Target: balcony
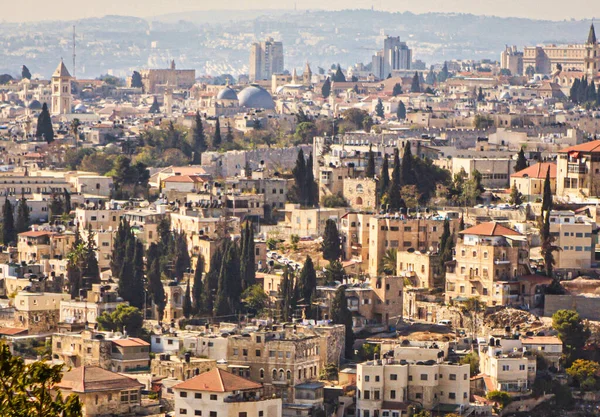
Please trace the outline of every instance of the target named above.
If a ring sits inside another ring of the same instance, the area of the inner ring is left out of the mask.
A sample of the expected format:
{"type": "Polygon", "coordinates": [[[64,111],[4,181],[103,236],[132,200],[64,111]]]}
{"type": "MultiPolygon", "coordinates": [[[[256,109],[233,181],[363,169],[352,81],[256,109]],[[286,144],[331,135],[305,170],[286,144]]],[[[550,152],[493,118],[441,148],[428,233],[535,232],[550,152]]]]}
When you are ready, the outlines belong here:
{"type": "Polygon", "coordinates": [[[587,174],[588,172],[587,166],[585,164],[569,163],[567,168],[567,172],[571,174],[587,174]]]}

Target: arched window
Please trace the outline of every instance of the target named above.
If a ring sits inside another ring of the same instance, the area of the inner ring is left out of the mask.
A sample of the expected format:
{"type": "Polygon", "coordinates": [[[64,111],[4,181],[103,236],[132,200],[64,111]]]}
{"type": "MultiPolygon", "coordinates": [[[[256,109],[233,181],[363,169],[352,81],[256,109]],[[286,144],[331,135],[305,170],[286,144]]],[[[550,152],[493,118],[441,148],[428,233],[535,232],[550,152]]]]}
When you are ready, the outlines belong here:
{"type": "Polygon", "coordinates": [[[363,199],[361,197],[357,197],[356,200],[356,205],[362,205],[363,203],[363,199]]]}
{"type": "Polygon", "coordinates": [[[363,193],[364,191],[363,186],[362,184],[358,184],[356,187],[356,193],[363,193]]]}
{"type": "Polygon", "coordinates": [[[272,380],[276,380],[277,378],[277,371],[278,370],[274,369],[272,371],[272,380]]]}
{"type": "Polygon", "coordinates": [[[264,369],[260,369],[259,373],[260,375],[260,379],[264,379],[264,375],[265,373],[264,369]]]}
{"type": "Polygon", "coordinates": [[[291,380],[291,371],[289,370],[287,370],[286,375],[287,380],[291,380]]]}
{"type": "Polygon", "coordinates": [[[281,369],[279,371],[279,378],[280,380],[284,380],[284,371],[285,370],[281,369]]]}

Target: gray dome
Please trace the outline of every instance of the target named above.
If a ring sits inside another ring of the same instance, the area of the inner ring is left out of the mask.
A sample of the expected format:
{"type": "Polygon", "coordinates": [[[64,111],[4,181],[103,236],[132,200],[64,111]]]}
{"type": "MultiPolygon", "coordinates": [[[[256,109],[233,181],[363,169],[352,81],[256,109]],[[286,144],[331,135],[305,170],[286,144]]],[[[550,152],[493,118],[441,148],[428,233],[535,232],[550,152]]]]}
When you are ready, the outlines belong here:
{"type": "Polygon", "coordinates": [[[28,105],[28,108],[31,110],[41,110],[42,108],[42,107],[41,103],[37,100],[33,99],[28,105]]]}
{"type": "Polygon", "coordinates": [[[217,95],[217,100],[238,100],[238,97],[236,92],[231,87],[227,86],[226,87],[219,91],[217,95]]]}
{"type": "Polygon", "coordinates": [[[249,108],[260,109],[275,109],[275,104],[270,94],[264,89],[256,85],[252,85],[242,90],[239,95],[239,102],[240,106],[249,108]]]}

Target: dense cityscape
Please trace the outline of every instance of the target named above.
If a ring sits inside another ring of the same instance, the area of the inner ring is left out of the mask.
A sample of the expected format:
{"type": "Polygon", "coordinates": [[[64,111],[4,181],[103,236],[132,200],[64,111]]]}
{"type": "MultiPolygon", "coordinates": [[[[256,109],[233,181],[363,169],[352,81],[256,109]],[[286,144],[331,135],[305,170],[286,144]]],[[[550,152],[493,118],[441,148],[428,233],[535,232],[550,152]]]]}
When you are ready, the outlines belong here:
{"type": "Polygon", "coordinates": [[[600,48],[593,21],[531,23],[520,37],[502,31],[526,20],[463,15],[442,15],[351,10],[335,12],[283,12],[225,20],[216,11],[204,26],[178,17],[150,20],[115,15],[58,25],[48,22],[0,23],[0,217],[0,416],[105,417],[114,416],[203,417],[589,417],[600,414],[600,208],[600,48]],[[466,29],[488,24],[489,32],[471,42],[466,29]],[[357,24],[377,18],[383,23],[355,34],[357,24]],[[412,24],[392,22],[412,16],[412,24]],[[553,37],[567,42],[540,42],[553,37]],[[577,38],[562,34],[576,29],[577,38]]]}

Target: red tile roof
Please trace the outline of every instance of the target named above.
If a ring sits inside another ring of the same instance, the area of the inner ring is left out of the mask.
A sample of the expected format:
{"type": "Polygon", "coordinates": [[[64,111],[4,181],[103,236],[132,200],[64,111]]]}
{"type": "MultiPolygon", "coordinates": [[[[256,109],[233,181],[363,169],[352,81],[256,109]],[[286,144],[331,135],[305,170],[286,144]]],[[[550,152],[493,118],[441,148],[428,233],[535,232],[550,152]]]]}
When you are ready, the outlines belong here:
{"type": "Polygon", "coordinates": [[[5,328],[0,328],[0,335],[4,335],[9,336],[19,335],[25,333],[29,330],[22,328],[3,327],[5,328]]]}
{"type": "Polygon", "coordinates": [[[66,389],[76,393],[84,393],[98,391],[114,391],[129,390],[143,387],[143,385],[136,380],[95,366],[80,366],[69,371],[64,374],[61,382],[57,383],[56,387],[62,389],[66,389]]]}
{"type": "Polygon", "coordinates": [[[557,168],[556,164],[552,163],[538,163],[515,173],[511,175],[511,178],[532,178],[545,179],[548,169],[550,169],[550,178],[557,178],[557,168]]]}
{"type": "Polygon", "coordinates": [[[467,235],[494,236],[520,236],[520,233],[512,229],[506,227],[498,223],[494,222],[486,222],[461,231],[460,234],[467,235]]]}
{"type": "Polygon", "coordinates": [[[560,153],[581,152],[600,152],[600,139],[595,141],[588,142],[576,145],[559,150],[560,153]]]}
{"type": "Polygon", "coordinates": [[[257,383],[217,368],[212,369],[197,376],[179,384],[173,387],[177,389],[196,391],[227,392],[262,389],[262,384],[257,383]]]}

